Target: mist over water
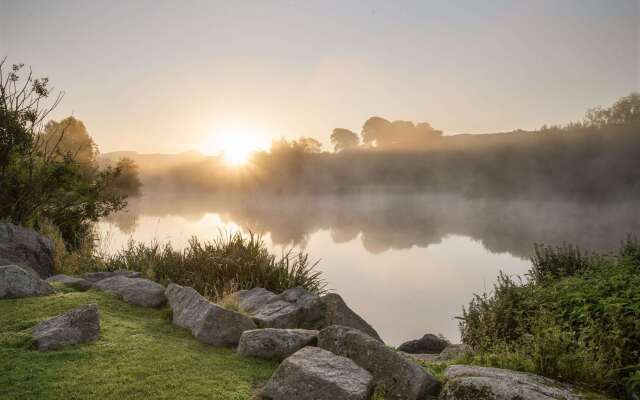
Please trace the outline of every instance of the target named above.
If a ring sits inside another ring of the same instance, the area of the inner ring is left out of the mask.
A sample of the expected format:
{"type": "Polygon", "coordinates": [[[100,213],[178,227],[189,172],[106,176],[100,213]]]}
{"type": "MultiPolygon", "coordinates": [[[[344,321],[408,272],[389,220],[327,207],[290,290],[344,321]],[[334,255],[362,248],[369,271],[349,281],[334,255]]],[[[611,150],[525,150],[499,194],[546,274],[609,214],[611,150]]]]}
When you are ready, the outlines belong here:
{"type": "Polygon", "coordinates": [[[619,241],[640,228],[640,214],[633,202],[578,203],[564,200],[535,201],[493,198],[473,199],[454,195],[396,194],[379,192],[356,195],[227,196],[206,194],[187,195],[150,193],[141,198],[131,200],[127,211],[116,215],[100,224],[108,251],[118,250],[129,240],[171,242],[176,247],[182,247],[194,235],[204,240],[211,240],[222,231],[251,231],[263,234],[267,244],[277,254],[291,248],[304,249],[316,260],[331,290],[340,293],[348,303],[377,329],[388,344],[395,345],[428,332],[441,333],[453,341],[460,341],[456,318],[474,293],[490,290],[500,269],[510,275],[523,275],[529,267],[528,259],[534,243],[557,244],[569,242],[588,250],[605,252],[618,249],[619,241]]]}

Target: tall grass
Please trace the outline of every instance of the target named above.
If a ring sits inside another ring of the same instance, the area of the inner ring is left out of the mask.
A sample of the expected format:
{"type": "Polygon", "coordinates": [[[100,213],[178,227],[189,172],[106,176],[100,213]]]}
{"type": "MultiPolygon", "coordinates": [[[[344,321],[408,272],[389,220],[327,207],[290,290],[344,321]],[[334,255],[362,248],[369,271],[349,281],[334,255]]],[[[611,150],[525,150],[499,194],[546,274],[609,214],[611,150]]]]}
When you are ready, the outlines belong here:
{"type": "Polygon", "coordinates": [[[640,243],[628,238],[617,255],[586,255],[573,246],[552,247],[536,246],[529,275],[530,279],[521,281],[501,274],[493,292],[475,296],[463,313],[460,325],[463,342],[475,349],[476,356],[466,361],[494,366],[528,371],[606,391],[616,396],[640,392],[640,243]]]}
{"type": "Polygon", "coordinates": [[[195,237],[191,238],[184,250],[175,250],[170,242],[162,245],[156,242],[148,244],[131,241],[122,249],[114,254],[104,257],[103,261],[105,270],[126,269],[139,271],[151,279],[164,283],[171,282],[192,287],[207,298],[219,300],[235,290],[263,287],[277,293],[293,287],[301,286],[312,292],[323,293],[326,287],[320,272],[315,269],[317,262],[311,264],[307,253],[288,251],[277,257],[269,252],[261,236],[251,233],[244,235],[240,233],[223,233],[211,242],[202,241],[195,237]]]}

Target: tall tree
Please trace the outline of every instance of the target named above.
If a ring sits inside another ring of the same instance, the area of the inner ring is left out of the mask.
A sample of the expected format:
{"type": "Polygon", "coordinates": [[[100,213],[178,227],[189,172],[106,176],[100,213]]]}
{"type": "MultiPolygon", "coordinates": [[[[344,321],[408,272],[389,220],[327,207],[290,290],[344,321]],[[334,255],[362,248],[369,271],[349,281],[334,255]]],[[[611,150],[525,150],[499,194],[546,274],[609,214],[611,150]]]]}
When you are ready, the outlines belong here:
{"type": "Polygon", "coordinates": [[[335,152],[337,152],[357,147],[359,144],[359,138],[357,134],[350,130],[342,128],[335,128],[332,133],[330,138],[331,142],[334,146],[335,152]]]}

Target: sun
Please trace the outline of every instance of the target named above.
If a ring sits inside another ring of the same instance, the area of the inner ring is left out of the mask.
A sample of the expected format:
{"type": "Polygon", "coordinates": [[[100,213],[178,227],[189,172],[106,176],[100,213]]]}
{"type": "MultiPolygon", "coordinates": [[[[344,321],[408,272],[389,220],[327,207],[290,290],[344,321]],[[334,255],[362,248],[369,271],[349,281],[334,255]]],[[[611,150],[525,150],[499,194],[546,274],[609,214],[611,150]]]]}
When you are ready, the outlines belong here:
{"type": "Polygon", "coordinates": [[[224,160],[229,164],[233,166],[239,166],[247,163],[252,153],[257,150],[247,143],[241,140],[234,138],[230,138],[226,140],[226,143],[222,150],[224,160]]]}
{"type": "Polygon", "coordinates": [[[231,166],[237,167],[247,164],[254,152],[268,149],[269,143],[266,139],[266,135],[256,129],[252,129],[235,127],[220,127],[213,131],[199,147],[202,152],[211,155],[221,155],[226,163],[231,166]]]}

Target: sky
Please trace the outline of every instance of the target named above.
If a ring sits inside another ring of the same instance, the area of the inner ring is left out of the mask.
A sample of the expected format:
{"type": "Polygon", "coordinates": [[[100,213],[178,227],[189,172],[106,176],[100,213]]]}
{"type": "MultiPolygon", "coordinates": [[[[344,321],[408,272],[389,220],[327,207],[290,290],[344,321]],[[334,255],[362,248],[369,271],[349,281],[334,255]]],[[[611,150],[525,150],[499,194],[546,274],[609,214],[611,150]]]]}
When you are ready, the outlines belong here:
{"type": "Polygon", "coordinates": [[[66,95],[54,115],[56,120],[72,114],[84,122],[102,152],[121,150],[172,153],[195,149],[216,153],[231,139],[266,145],[275,138],[315,137],[328,147],[332,128],[343,127],[359,132],[364,121],[373,114],[392,120],[426,121],[448,134],[493,132],[538,128],[542,125],[579,120],[590,107],[609,104],[633,91],[640,91],[640,0],[420,1],[157,1],[61,1],[0,0],[0,57],[8,56],[8,63],[24,62],[39,76],[45,76],[66,95]]]}

